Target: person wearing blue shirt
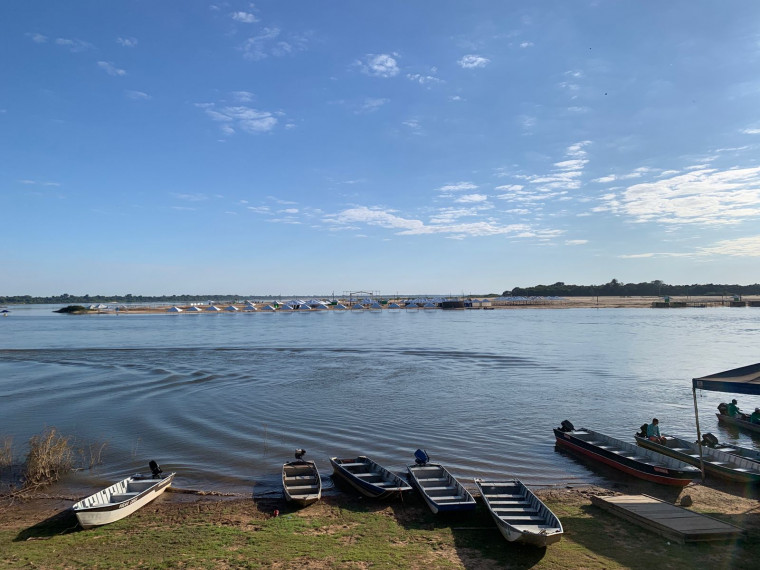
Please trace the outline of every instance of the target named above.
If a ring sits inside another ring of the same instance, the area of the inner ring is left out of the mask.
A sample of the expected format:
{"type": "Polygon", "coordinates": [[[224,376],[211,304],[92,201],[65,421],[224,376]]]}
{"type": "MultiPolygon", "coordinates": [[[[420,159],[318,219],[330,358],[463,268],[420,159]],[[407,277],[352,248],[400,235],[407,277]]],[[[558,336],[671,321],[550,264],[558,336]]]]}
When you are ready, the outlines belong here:
{"type": "Polygon", "coordinates": [[[649,440],[661,444],[665,444],[666,439],[660,435],[659,426],[658,427],[659,421],[657,418],[653,418],[652,423],[647,426],[647,436],[649,440]]]}

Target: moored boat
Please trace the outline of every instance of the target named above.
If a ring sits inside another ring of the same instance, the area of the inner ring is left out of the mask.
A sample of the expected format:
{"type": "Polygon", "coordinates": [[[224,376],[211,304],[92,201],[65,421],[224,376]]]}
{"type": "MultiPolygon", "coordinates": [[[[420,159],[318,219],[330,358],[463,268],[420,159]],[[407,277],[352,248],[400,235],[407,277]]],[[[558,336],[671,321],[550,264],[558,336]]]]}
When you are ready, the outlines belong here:
{"type": "MultiPolygon", "coordinates": [[[[702,461],[706,473],[724,479],[741,482],[760,482],[760,464],[714,448],[702,446],[702,461]]],[[[665,436],[665,444],[655,442],[636,434],[635,438],[638,445],[669,456],[700,468],[700,446],[696,443],[675,437],[665,436]]]]}
{"type": "Polygon", "coordinates": [[[675,486],[686,486],[702,473],[699,469],[682,461],[651,450],[638,447],[634,444],[622,441],[589,429],[575,430],[573,425],[565,419],[561,427],[554,429],[557,445],[605,464],[626,473],[651,482],[675,486]]]}
{"type": "Polygon", "coordinates": [[[563,529],[561,523],[554,513],[519,480],[490,481],[477,478],[474,481],[486,505],[502,535],[510,542],[520,542],[540,547],[544,547],[561,540],[563,529]]]}
{"type": "Polygon", "coordinates": [[[442,465],[435,463],[429,463],[429,456],[424,450],[418,449],[415,453],[415,464],[407,466],[410,482],[420,493],[428,506],[434,514],[448,512],[474,510],[476,506],[475,500],[469,491],[456,480],[442,465]]]}
{"type": "Polygon", "coordinates": [[[731,416],[719,412],[715,414],[720,422],[738,427],[738,428],[757,433],[760,433],[760,424],[754,424],[740,416],[731,416]]]}
{"type": "Polygon", "coordinates": [[[286,500],[301,506],[306,506],[315,502],[321,498],[322,486],[320,474],[314,461],[304,460],[305,449],[297,449],[295,453],[296,460],[284,464],[282,470],[283,493],[286,500]]]}
{"type": "Polygon", "coordinates": [[[411,490],[411,486],[402,478],[365,456],[343,459],[335,457],[330,458],[335,476],[339,477],[365,496],[372,498],[385,498],[411,490]]]}
{"type": "Polygon", "coordinates": [[[114,522],[126,517],[161,495],[170,485],[176,473],[171,473],[164,476],[160,468],[155,461],[151,461],[150,466],[153,476],[145,476],[137,474],[126,478],[74,504],[72,508],[82,528],[86,529],[114,522]]]}
{"type": "Polygon", "coordinates": [[[731,444],[721,443],[718,440],[712,433],[704,433],[702,439],[702,445],[721,451],[756,462],[760,462],[760,451],[731,444]]]}

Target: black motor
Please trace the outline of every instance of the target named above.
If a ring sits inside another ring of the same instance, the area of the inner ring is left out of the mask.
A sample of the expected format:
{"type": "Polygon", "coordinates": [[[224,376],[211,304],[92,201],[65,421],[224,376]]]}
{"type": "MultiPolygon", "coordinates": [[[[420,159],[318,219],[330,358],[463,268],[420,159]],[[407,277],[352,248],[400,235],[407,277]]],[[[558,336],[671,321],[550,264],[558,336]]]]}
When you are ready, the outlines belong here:
{"type": "Polygon", "coordinates": [[[726,415],[727,415],[728,410],[728,406],[725,402],[721,402],[718,406],[718,409],[721,414],[726,415]]]}
{"type": "Polygon", "coordinates": [[[570,432],[575,430],[575,429],[572,423],[568,420],[562,420],[560,430],[564,432],[570,432]]]}
{"type": "Polygon", "coordinates": [[[640,433],[637,434],[639,437],[646,438],[647,436],[648,427],[649,423],[645,423],[641,425],[640,429],[640,433]]]}
{"type": "Polygon", "coordinates": [[[702,445],[711,447],[715,447],[719,445],[719,442],[716,436],[711,433],[705,433],[702,437],[702,445]]]}
{"type": "Polygon", "coordinates": [[[155,478],[160,478],[162,471],[160,467],[155,460],[151,460],[149,463],[149,467],[152,473],[154,479],[155,478]]]}
{"type": "Polygon", "coordinates": [[[306,451],[305,449],[300,448],[295,450],[295,456],[296,460],[301,461],[303,460],[303,456],[305,455],[306,451]]]}

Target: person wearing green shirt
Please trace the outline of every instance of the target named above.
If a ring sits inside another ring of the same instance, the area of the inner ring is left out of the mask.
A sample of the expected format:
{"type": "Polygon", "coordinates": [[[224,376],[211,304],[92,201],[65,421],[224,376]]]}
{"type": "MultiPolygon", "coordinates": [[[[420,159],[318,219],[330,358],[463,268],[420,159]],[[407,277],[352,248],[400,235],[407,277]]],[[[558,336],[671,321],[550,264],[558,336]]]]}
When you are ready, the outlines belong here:
{"type": "Polygon", "coordinates": [[[729,404],[727,408],[727,412],[730,417],[735,417],[740,414],[739,413],[739,409],[737,405],[737,400],[733,399],[731,403],[729,404]]]}
{"type": "Polygon", "coordinates": [[[760,424],[760,408],[755,408],[755,411],[751,414],[750,418],[750,422],[754,424],[760,424]]]}
{"type": "Polygon", "coordinates": [[[657,418],[653,418],[652,423],[648,425],[647,430],[647,438],[650,440],[660,444],[665,444],[666,439],[660,435],[659,426],[658,427],[659,421],[657,418]]]}

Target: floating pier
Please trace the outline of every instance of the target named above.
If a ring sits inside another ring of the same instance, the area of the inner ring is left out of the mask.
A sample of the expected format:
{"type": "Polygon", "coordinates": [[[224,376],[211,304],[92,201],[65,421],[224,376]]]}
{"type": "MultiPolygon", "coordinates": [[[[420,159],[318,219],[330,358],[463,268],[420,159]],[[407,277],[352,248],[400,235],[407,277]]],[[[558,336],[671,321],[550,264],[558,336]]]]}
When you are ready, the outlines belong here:
{"type": "Polygon", "coordinates": [[[670,504],[647,495],[624,495],[620,496],[595,496],[591,498],[593,504],[650,531],[658,533],[670,540],[680,543],[733,539],[744,535],[743,529],[716,519],[670,504]]]}

